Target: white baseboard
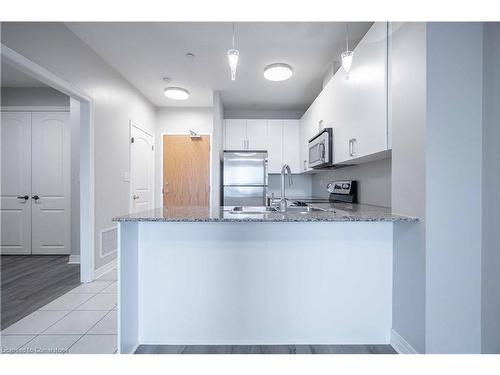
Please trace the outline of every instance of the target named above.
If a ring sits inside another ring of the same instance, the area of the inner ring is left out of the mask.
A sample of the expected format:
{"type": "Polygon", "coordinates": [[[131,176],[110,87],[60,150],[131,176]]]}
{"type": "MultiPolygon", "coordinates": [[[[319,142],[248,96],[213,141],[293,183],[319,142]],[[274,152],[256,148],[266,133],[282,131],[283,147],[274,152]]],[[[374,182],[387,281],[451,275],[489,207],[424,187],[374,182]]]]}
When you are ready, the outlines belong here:
{"type": "Polygon", "coordinates": [[[117,260],[116,259],[95,270],[94,274],[94,278],[96,279],[102,276],[106,273],[116,268],[117,264],[117,260]]]}
{"type": "Polygon", "coordinates": [[[80,255],[70,255],[69,257],[68,264],[80,264],[80,255]]]}
{"type": "Polygon", "coordinates": [[[419,354],[417,350],[416,350],[400,335],[394,330],[391,330],[391,345],[398,354],[419,354]]]}

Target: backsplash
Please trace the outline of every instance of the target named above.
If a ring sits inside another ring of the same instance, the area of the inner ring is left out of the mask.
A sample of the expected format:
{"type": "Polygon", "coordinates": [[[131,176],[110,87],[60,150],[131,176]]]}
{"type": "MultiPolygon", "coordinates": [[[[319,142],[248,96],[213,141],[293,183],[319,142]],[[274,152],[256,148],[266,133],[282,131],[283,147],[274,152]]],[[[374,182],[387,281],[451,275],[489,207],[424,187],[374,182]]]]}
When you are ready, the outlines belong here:
{"type": "MultiPolygon", "coordinates": [[[[286,196],[294,198],[307,197],[312,197],[312,176],[307,174],[299,175],[294,174],[292,178],[293,178],[293,185],[291,186],[288,185],[288,175],[286,178],[286,196]]],[[[279,197],[281,194],[280,185],[281,187],[280,174],[269,174],[268,179],[268,195],[271,196],[273,192],[275,197],[279,197]]]]}
{"type": "Polygon", "coordinates": [[[327,183],[337,180],[358,180],[358,202],[361,203],[387,207],[391,207],[391,159],[386,159],[358,165],[334,170],[323,171],[312,175],[312,196],[317,197],[328,197],[329,193],[326,190],[327,183]]]}

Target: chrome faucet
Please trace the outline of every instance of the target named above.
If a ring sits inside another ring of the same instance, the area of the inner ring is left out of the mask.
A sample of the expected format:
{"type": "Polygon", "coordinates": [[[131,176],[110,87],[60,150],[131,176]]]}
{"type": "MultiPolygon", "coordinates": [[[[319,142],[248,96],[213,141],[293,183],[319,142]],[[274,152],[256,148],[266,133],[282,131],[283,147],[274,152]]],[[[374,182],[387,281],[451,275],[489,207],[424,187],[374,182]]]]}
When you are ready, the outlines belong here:
{"type": "Polygon", "coordinates": [[[286,205],[285,188],[285,178],[287,173],[288,173],[289,179],[289,186],[293,185],[292,176],[291,170],[288,164],[284,164],[281,170],[281,192],[280,207],[280,211],[285,213],[286,209],[286,205]]]}

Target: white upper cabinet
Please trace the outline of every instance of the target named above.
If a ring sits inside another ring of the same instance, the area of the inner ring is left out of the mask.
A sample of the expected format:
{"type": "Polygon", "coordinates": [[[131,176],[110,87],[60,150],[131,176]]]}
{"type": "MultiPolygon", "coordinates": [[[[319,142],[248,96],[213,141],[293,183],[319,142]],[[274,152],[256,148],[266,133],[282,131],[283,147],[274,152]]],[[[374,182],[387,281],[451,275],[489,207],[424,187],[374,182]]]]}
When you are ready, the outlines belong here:
{"type": "Polygon", "coordinates": [[[242,150],[246,149],[247,141],[246,124],[246,120],[234,119],[225,119],[225,125],[224,150],[242,150]]]}
{"type": "Polygon", "coordinates": [[[226,119],[224,132],[225,138],[224,150],[266,150],[268,153],[268,173],[275,174],[280,172],[284,163],[290,166],[292,173],[297,174],[303,172],[301,163],[300,136],[301,129],[300,124],[300,120],[283,120],[279,119],[275,120],[257,119],[226,119]]]}
{"type": "Polygon", "coordinates": [[[266,150],[267,144],[267,120],[225,119],[225,126],[224,149],[227,150],[266,150]]]}
{"type": "Polygon", "coordinates": [[[334,163],[342,163],[350,160],[388,150],[387,91],[387,23],[383,22],[374,24],[355,48],[352,66],[347,80],[342,67],[337,71],[301,119],[300,142],[302,170],[307,171],[308,154],[307,141],[323,127],[333,127],[334,157],[334,163]]]}
{"type": "Polygon", "coordinates": [[[283,120],[283,164],[288,164],[293,174],[301,173],[302,172],[300,160],[299,144],[300,128],[300,120],[283,120]]]}
{"type": "Polygon", "coordinates": [[[268,173],[280,173],[282,165],[283,157],[283,120],[268,120],[267,125],[268,137],[267,141],[268,161],[268,173]]]}
{"type": "Polygon", "coordinates": [[[267,150],[267,120],[258,119],[252,120],[246,120],[247,126],[247,150],[267,150]]]}
{"type": "Polygon", "coordinates": [[[387,149],[387,23],[383,22],[374,24],[355,48],[353,62],[348,80],[343,69],[339,69],[325,89],[328,101],[331,105],[327,120],[332,126],[334,130],[334,162],[338,163],[352,159],[377,153],[387,149]]]}

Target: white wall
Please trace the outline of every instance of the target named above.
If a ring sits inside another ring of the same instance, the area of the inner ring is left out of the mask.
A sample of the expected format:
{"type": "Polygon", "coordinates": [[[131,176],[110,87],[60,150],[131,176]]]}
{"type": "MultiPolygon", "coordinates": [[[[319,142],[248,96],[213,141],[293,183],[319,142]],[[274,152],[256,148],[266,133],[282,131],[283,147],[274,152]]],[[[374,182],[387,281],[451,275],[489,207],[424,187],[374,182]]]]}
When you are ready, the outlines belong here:
{"type": "Polygon", "coordinates": [[[483,182],[482,197],[482,251],[481,255],[482,269],[482,353],[500,353],[500,233],[499,229],[500,217],[500,85],[500,23],[485,23],[484,27],[483,56],[484,61],[483,82],[483,151],[482,158],[483,162],[482,173],[483,182]]]}
{"type": "MultiPolygon", "coordinates": [[[[162,159],[163,155],[162,142],[162,134],[184,134],[188,135],[190,129],[200,134],[210,134],[212,143],[214,139],[213,134],[213,126],[214,116],[212,107],[162,107],[156,109],[155,144],[155,159],[155,198],[156,206],[160,206],[163,201],[162,192],[162,159]]],[[[212,195],[214,194],[214,189],[211,189],[212,195]]],[[[216,148],[212,146],[212,152],[216,148]]]]}
{"type": "Polygon", "coordinates": [[[364,164],[332,170],[322,171],[313,175],[312,180],[312,194],[316,197],[328,197],[329,193],[326,190],[326,185],[330,182],[337,180],[354,180],[358,181],[358,202],[361,203],[387,207],[391,207],[391,159],[385,159],[364,164]]]}
{"type": "Polygon", "coordinates": [[[393,329],[417,351],[421,353],[425,352],[425,211],[426,204],[425,181],[426,77],[426,23],[390,23],[390,29],[389,72],[390,80],[390,109],[389,118],[392,124],[392,209],[394,213],[418,217],[421,221],[409,225],[404,223],[394,225],[393,236],[394,241],[393,300],[393,329]]]}
{"type": "Polygon", "coordinates": [[[95,172],[95,263],[97,268],[115,259],[115,253],[101,259],[99,253],[99,236],[101,230],[116,225],[111,221],[112,217],[128,213],[129,209],[129,183],[124,181],[124,173],[129,170],[129,121],[133,120],[153,132],[155,112],[151,103],[136,89],[66,27],[61,23],[40,23],[32,22],[22,23],[1,23],[1,33],[2,43],[80,89],[94,101],[94,115],[95,131],[94,138],[95,172]]]}
{"type": "Polygon", "coordinates": [[[68,96],[56,90],[49,87],[1,87],[1,106],[54,106],[61,107],[70,105],[68,96]]]}
{"type": "Polygon", "coordinates": [[[482,23],[427,23],[427,79],[426,194],[426,352],[431,353],[481,353],[481,229],[482,111],[482,23]]]}

